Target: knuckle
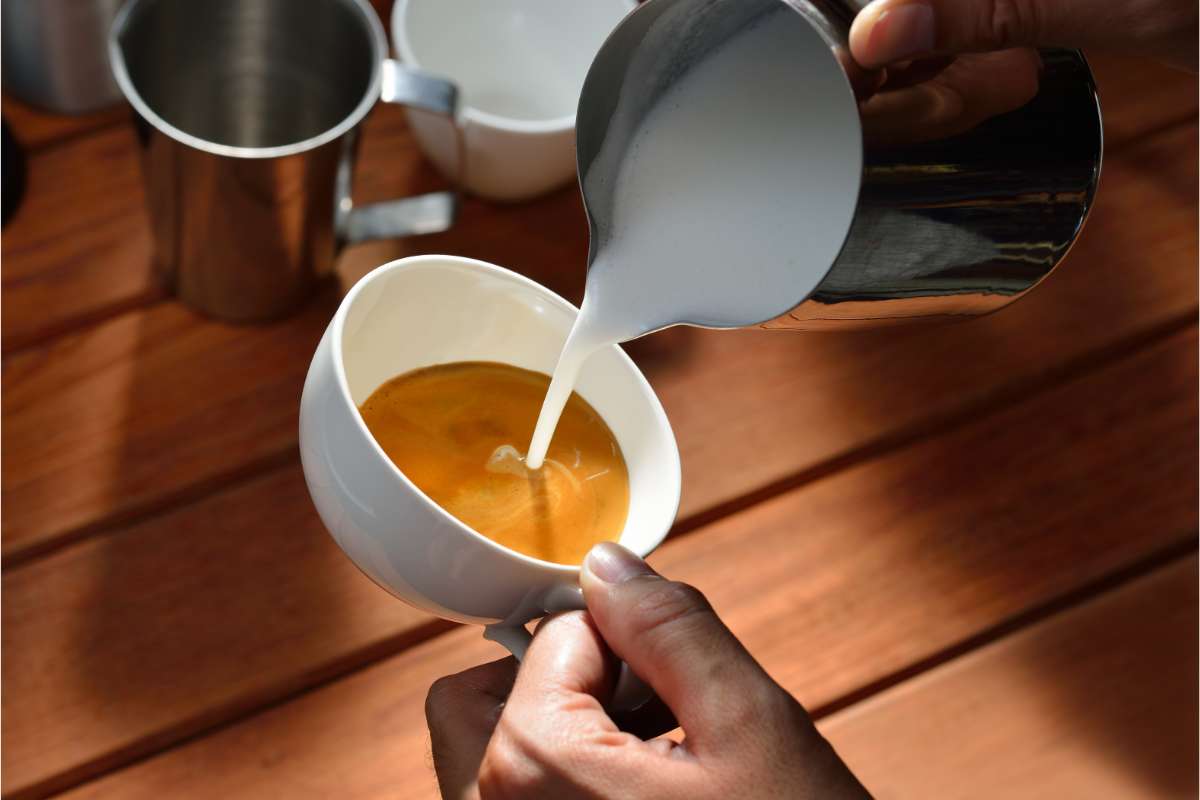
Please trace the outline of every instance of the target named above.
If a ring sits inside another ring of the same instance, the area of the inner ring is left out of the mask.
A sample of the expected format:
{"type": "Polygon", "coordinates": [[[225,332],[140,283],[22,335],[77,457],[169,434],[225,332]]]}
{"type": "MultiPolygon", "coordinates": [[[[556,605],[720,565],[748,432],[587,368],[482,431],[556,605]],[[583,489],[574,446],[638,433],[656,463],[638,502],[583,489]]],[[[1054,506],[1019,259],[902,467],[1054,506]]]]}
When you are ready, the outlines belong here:
{"type": "Polygon", "coordinates": [[[992,66],[996,73],[996,79],[992,81],[986,92],[980,92],[972,98],[963,97],[964,115],[971,127],[995,116],[1023,107],[1036,97],[1040,89],[1040,63],[1037,53],[1033,49],[1017,48],[993,54],[992,66]]]}
{"type": "Polygon", "coordinates": [[[572,764],[576,763],[572,747],[564,747],[553,737],[545,737],[524,728],[502,716],[485,751],[478,773],[478,784],[482,798],[521,798],[545,796],[552,790],[553,775],[573,771],[572,764]]]}
{"type": "Polygon", "coordinates": [[[930,120],[946,124],[952,124],[964,116],[968,107],[968,102],[966,97],[958,87],[951,83],[932,82],[921,87],[928,102],[930,120]]]}
{"type": "Polygon", "coordinates": [[[638,599],[632,617],[637,633],[643,635],[653,634],[685,624],[695,614],[712,613],[712,608],[702,593],[690,585],[674,581],[663,581],[638,599]]]}
{"type": "Polygon", "coordinates": [[[681,657],[710,641],[711,637],[701,635],[704,629],[722,625],[702,592],[687,584],[670,581],[662,581],[640,597],[630,610],[627,623],[629,631],[651,662],[669,661],[681,657]]]}
{"type": "Polygon", "coordinates": [[[541,787],[540,770],[528,757],[524,749],[510,737],[498,730],[487,747],[478,772],[477,784],[482,797],[500,799],[533,796],[541,787]]]}
{"type": "Polygon", "coordinates": [[[1197,21],[1197,12],[1195,3],[1180,2],[1176,3],[1158,3],[1147,13],[1136,15],[1131,22],[1131,33],[1134,41],[1159,43],[1185,36],[1191,31],[1195,32],[1197,21]]]}
{"type": "Polygon", "coordinates": [[[540,620],[535,629],[535,636],[548,634],[555,637],[567,635],[573,630],[583,630],[590,629],[591,624],[585,611],[579,610],[572,610],[547,615],[540,620]]]}
{"type": "Polygon", "coordinates": [[[983,43],[993,48],[1002,48],[1035,40],[1041,27],[1039,2],[1035,0],[992,0],[983,4],[988,13],[984,14],[981,20],[983,27],[980,38],[983,43]]]}
{"type": "Polygon", "coordinates": [[[784,732],[791,729],[794,720],[793,707],[797,705],[792,697],[765,674],[759,680],[749,681],[739,687],[738,697],[726,714],[736,728],[744,730],[761,730],[764,726],[784,732]]]}

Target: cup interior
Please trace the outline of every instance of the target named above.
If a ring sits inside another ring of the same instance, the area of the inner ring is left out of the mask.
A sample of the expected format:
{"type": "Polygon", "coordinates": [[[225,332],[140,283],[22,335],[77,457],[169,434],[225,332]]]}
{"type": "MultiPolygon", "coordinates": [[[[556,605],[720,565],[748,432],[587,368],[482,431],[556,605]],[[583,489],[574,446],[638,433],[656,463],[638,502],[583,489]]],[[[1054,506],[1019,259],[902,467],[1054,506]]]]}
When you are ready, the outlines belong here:
{"type": "MultiPolygon", "coordinates": [[[[340,338],[341,367],[351,402],[358,408],[381,383],[400,374],[423,367],[459,361],[494,361],[551,374],[577,312],[573,306],[543,287],[519,275],[485,263],[461,258],[435,256],[406,259],[378,268],[354,287],[345,311],[340,338]]],[[[639,370],[618,346],[612,346],[593,355],[584,367],[576,391],[595,408],[613,432],[626,460],[630,484],[630,508],[620,543],[644,556],[659,544],[674,521],[681,487],[678,448],[663,409],[639,370]]],[[[414,491],[420,491],[392,465],[397,477],[414,491]]]]}
{"type": "Polygon", "coordinates": [[[518,123],[549,122],[572,125],[579,93],[593,57],[614,25],[634,6],[631,0],[487,0],[398,0],[393,15],[393,35],[402,61],[449,78],[459,86],[464,107],[478,116],[518,123]]]}
{"type": "Polygon", "coordinates": [[[143,116],[163,121],[175,131],[204,143],[231,148],[276,148],[304,143],[336,128],[347,128],[366,112],[377,91],[379,65],[386,54],[386,42],[376,14],[363,0],[306,0],[302,8],[287,0],[205,0],[201,2],[171,2],[167,0],[134,0],[117,19],[114,60],[119,83],[143,116]]]}

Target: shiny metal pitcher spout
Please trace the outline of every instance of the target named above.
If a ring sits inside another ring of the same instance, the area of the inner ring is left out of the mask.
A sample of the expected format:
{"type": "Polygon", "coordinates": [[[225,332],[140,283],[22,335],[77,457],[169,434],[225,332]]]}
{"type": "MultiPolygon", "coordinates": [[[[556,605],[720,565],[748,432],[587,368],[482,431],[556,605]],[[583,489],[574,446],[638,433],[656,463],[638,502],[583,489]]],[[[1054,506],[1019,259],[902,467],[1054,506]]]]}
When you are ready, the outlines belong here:
{"type": "MultiPolygon", "coordinates": [[[[1043,67],[1035,96],[1022,107],[950,136],[920,129],[918,120],[907,130],[889,129],[859,100],[858,129],[863,155],[857,202],[840,251],[815,289],[803,296],[780,299],[784,312],[766,320],[743,320],[745,326],[792,329],[862,326],[919,318],[976,316],[1001,308],[1034,287],[1062,260],[1080,232],[1095,195],[1101,163],[1102,129],[1095,84],[1085,60],[1076,50],[1040,50],[1043,67]]],[[[627,139],[681,76],[740,31],[770,15],[799,15],[819,36],[832,60],[846,73],[845,91],[853,95],[854,67],[848,48],[849,27],[861,4],[828,0],[647,0],[617,28],[596,57],[584,87],[577,116],[577,168],[594,237],[612,212],[612,181],[595,171],[609,168],[598,156],[607,141],[627,139]],[[654,70],[630,68],[638,53],[654,52],[654,70]]],[[[763,234],[730,229],[728,236],[763,234]]],[[[797,253],[805,242],[787,243],[797,253]]]]}

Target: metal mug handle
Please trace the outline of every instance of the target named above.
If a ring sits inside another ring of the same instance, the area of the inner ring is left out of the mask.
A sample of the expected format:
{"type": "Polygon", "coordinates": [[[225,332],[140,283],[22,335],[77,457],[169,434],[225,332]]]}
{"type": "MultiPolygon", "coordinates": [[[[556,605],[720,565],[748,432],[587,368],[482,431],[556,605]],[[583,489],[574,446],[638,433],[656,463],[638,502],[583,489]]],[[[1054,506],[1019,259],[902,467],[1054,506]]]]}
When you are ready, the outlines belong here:
{"type": "MultiPolygon", "coordinates": [[[[518,661],[522,661],[533,637],[526,627],[524,621],[529,615],[523,606],[515,612],[512,618],[486,626],[484,630],[484,638],[497,643],[506,648],[518,661]]],[[[629,668],[625,662],[621,662],[612,697],[608,705],[610,711],[620,713],[637,710],[653,697],[653,690],[629,668]]],[[[541,602],[543,614],[547,614],[570,610],[587,610],[580,586],[563,586],[551,591],[541,602]]]]}
{"type": "Polygon", "coordinates": [[[350,188],[353,164],[353,142],[343,158],[338,174],[338,217],[336,227],[342,244],[352,244],[372,240],[440,232],[449,229],[456,218],[459,188],[462,184],[464,142],[462,133],[457,124],[458,87],[449,80],[407,67],[396,59],[384,59],[381,72],[381,101],[405,106],[445,116],[455,136],[459,167],[453,189],[357,206],[353,204],[350,188]]]}

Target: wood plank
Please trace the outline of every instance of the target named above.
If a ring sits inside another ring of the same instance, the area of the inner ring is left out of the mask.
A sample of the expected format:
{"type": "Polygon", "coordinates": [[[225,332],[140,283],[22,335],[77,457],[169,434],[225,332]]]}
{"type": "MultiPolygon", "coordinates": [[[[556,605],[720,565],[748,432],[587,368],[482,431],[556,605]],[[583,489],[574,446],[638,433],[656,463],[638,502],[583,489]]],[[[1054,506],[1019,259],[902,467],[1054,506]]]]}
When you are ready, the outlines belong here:
{"type": "MultiPolygon", "coordinates": [[[[16,216],[5,228],[0,250],[4,262],[0,345],[6,353],[132,307],[145,306],[166,296],[154,275],[151,244],[130,110],[126,105],[84,116],[56,115],[34,109],[5,94],[2,112],[29,156],[26,193],[16,216]]],[[[420,158],[398,107],[380,105],[365,122],[362,155],[356,173],[356,201],[368,202],[419,193],[442,183],[420,158]]],[[[390,0],[371,0],[388,28],[390,0]]],[[[354,261],[353,248],[346,254],[354,261]]]]}
{"type": "MultiPolygon", "coordinates": [[[[34,156],[29,159],[28,190],[16,217],[6,226],[0,247],[5,265],[3,276],[3,346],[6,353],[128,307],[148,304],[165,296],[153,273],[152,249],[133,132],[130,125],[116,125],[34,156]]],[[[420,158],[398,107],[380,106],[366,122],[362,155],[356,171],[356,200],[363,203],[428,191],[443,183],[420,158]]],[[[474,218],[486,209],[482,204],[476,204],[474,218]]]]}
{"type": "Polygon", "coordinates": [[[5,92],[0,98],[0,108],[15,137],[27,152],[33,152],[67,139],[83,135],[124,122],[130,114],[129,108],[123,103],[116,104],[112,107],[81,115],[69,115],[54,113],[34,107],[5,92]]]}
{"type": "Polygon", "coordinates": [[[236,474],[254,464],[291,453],[295,448],[297,402],[306,367],[336,299],[328,294],[301,314],[282,324],[248,330],[204,321],[175,304],[164,304],[149,312],[125,315],[82,336],[64,337],[33,354],[10,358],[4,365],[3,481],[5,557],[103,519],[119,519],[131,510],[154,508],[207,481],[236,474]]]}
{"type": "MultiPolygon", "coordinates": [[[[1194,113],[1196,106],[1195,78],[1153,61],[1105,53],[1089,54],[1088,58],[1100,90],[1105,113],[1106,139],[1110,145],[1125,141],[1146,131],[1154,131],[1164,123],[1187,117],[1188,107],[1194,113]]],[[[5,93],[0,101],[3,115],[20,143],[29,151],[36,151],[72,138],[125,123],[131,112],[124,103],[92,113],[81,115],[63,115],[37,109],[5,93]]],[[[386,28],[390,26],[390,1],[372,0],[386,28]]]]}
{"type": "MultiPolygon", "coordinates": [[[[36,155],[30,162],[29,191],[18,215],[6,228],[0,251],[4,257],[2,345],[6,353],[129,306],[142,305],[162,296],[151,269],[151,246],[145,218],[133,137],[128,125],[118,124],[36,155]]],[[[575,191],[570,189],[547,200],[524,206],[496,206],[469,200],[459,229],[447,236],[375,244],[371,250],[380,256],[375,262],[410,252],[462,252],[542,274],[571,276],[556,289],[573,291],[586,249],[586,229],[575,191]],[[566,240],[543,261],[519,244],[547,238],[566,240]],[[516,218],[522,233],[514,239],[503,237],[512,227],[479,221],[493,212],[516,218]]],[[[1102,94],[1108,153],[1171,121],[1196,116],[1196,77],[1146,61],[1101,55],[1092,60],[1102,94]]],[[[364,132],[364,150],[357,172],[357,200],[365,202],[419,193],[442,183],[419,155],[398,108],[379,106],[367,120],[364,132]]],[[[378,1],[385,23],[389,16],[378,1]]]]}
{"type": "Polygon", "coordinates": [[[1171,123],[1196,117],[1198,105],[1198,76],[1147,59],[1103,53],[1088,53],[1087,57],[1097,84],[1104,126],[1105,147],[1109,153],[1171,123]]]}
{"type": "Polygon", "coordinates": [[[143,214],[143,195],[134,155],[133,130],[121,124],[27,159],[27,189],[17,214],[5,228],[0,246],[4,267],[1,280],[3,320],[0,325],[5,352],[112,310],[145,303],[163,295],[151,278],[150,235],[143,214]]]}
{"type": "MultiPolygon", "coordinates": [[[[752,651],[808,705],[820,707],[1000,622],[1195,535],[1196,333],[1194,327],[1096,374],[1066,384],[964,428],[812,484],[669,542],[652,559],[659,569],[702,587],[752,651]]],[[[353,573],[307,510],[298,474],[288,471],[113,536],[94,539],[4,576],[4,790],[10,793],[62,786],[255,704],[269,702],[410,635],[424,620],[353,573]]],[[[469,628],[439,637],[343,681],[86,788],[84,796],[148,797],[171,785],[173,796],[257,796],[287,786],[289,795],[363,797],[398,791],[409,797],[428,782],[421,710],[425,687],[434,678],[496,654],[469,628]]]]}
{"type": "Polygon", "coordinates": [[[1197,796],[1198,709],[1196,632],[1198,623],[1197,561],[1194,555],[1099,598],[929,672],[826,720],[820,727],[876,797],[999,798],[1177,798],[1197,796]]]}
{"type": "MultiPolygon", "coordinates": [[[[1093,219],[1069,262],[1028,298],[1000,314],[955,327],[922,327],[800,337],[765,331],[721,332],[676,328],[630,346],[665,403],[681,446],[685,476],[682,516],[690,517],[872,443],[990,401],[1063,365],[1196,312],[1195,125],[1166,131],[1110,160],[1093,219]]],[[[248,465],[279,457],[295,443],[296,405],[307,363],[333,306],[329,296],[279,326],[234,327],[200,319],[173,304],[160,304],[10,356],[4,362],[3,432],[3,554],[10,564],[89,530],[162,507],[166,502],[245,473],[248,465]]],[[[577,288],[582,275],[559,268],[573,262],[564,254],[585,247],[583,238],[540,236],[523,206],[477,212],[456,233],[463,245],[429,236],[424,246],[539,266],[529,271],[555,288],[577,288]]],[[[564,224],[570,211],[552,197],[539,203],[546,225],[564,224]]]]}

